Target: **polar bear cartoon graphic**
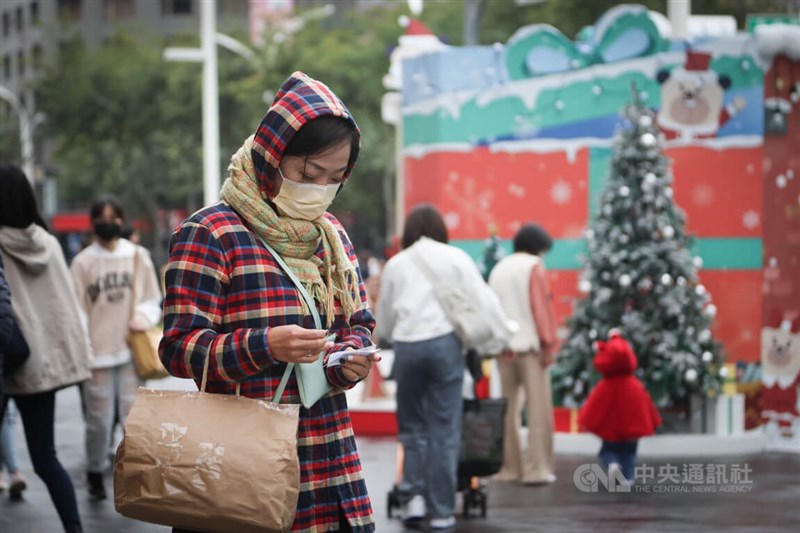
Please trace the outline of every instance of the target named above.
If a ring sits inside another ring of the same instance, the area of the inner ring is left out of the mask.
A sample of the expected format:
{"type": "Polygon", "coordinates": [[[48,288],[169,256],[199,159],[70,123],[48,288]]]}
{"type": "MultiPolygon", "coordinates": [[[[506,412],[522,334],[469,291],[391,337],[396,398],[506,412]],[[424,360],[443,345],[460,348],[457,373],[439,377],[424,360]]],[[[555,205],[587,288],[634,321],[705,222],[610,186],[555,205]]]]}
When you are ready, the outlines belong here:
{"type": "Polygon", "coordinates": [[[685,139],[714,137],[722,125],[745,107],[745,100],[740,97],[727,106],[723,106],[725,90],[730,87],[731,81],[728,76],[719,74],[709,69],[711,54],[703,52],[688,51],[684,66],[675,68],[671,72],[667,70],[659,71],[657,78],[661,86],[661,107],[658,112],[657,121],[667,139],[681,138],[685,139]]]}

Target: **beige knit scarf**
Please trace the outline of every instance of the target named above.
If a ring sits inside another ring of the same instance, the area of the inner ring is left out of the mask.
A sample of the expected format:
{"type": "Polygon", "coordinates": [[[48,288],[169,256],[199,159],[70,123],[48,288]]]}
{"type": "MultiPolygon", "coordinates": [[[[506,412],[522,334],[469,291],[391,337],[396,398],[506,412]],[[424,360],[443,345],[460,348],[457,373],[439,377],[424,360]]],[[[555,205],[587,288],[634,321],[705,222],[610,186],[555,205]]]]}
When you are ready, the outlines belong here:
{"type": "MultiPolygon", "coordinates": [[[[359,286],[356,271],[345,250],[338,231],[324,216],[312,221],[299,220],[281,216],[262,198],[251,155],[253,140],[251,135],[234,155],[228,168],[229,176],[224,182],[221,192],[222,199],[244,218],[249,226],[280,254],[327,317],[327,327],[331,327],[335,314],[334,299],[339,301],[347,321],[361,306],[359,286]],[[321,242],[324,249],[322,260],[314,254],[321,242]]],[[[304,312],[309,312],[302,298],[304,312]]]]}

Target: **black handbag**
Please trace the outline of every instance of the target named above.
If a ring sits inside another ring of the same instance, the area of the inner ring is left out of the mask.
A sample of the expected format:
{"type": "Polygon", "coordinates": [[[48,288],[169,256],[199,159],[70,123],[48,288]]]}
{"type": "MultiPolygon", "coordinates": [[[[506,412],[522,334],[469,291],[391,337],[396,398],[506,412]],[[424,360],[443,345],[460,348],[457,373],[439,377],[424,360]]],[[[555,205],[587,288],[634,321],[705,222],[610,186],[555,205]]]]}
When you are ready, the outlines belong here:
{"type": "Polygon", "coordinates": [[[12,334],[8,343],[0,348],[3,354],[3,373],[6,377],[11,374],[22,366],[28,360],[30,353],[29,346],[15,320],[12,329],[12,334]]]}

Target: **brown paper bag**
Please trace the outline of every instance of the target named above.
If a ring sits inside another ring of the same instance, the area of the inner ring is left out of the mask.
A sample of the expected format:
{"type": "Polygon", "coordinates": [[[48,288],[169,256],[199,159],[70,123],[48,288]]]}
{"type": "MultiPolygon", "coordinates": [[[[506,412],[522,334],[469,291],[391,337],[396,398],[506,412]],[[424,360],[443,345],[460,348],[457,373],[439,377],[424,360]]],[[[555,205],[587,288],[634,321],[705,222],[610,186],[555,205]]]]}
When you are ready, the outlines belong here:
{"type": "Polygon", "coordinates": [[[161,379],[170,375],[160,360],[158,353],[158,345],[162,336],[162,329],[158,327],[145,331],[130,331],[127,337],[127,342],[131,350],[131,355],[138,377],[143,380],[148,380],[161,379]]]}
{"type": "Polygon", "coordinates": [[[141,388],[125,425],[125,436],[116,453],[114,476],[115,509],[125,516],[147,522],[208,532],[287,532],[292,526],[298,498],[300,473],[297,449],[298,405],[283,405],[243,397],[195,392],[156,390],[141,388]]]}

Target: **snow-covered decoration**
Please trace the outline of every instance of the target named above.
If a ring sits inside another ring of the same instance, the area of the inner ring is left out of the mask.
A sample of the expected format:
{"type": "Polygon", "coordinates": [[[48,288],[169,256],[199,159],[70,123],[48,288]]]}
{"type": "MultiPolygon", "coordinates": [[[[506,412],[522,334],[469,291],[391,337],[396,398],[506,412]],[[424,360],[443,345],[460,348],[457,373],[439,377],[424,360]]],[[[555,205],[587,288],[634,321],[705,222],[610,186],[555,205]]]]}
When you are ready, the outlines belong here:
{"type": "MultiPolygon", "coordinates": [[[[735,17],[728,15],[690,15],[688,19],[687,31],[690,38],[725,37],[735,35],[737,31],[737,23],[735,17]]],[[[673,37],[673,29],[672,24],[666,16],[658,12],[650,11],[649,14],[654,23],[657,27],[662,37],[668,39],[673,37]]]]}
{"type": "Polygon", "coordinates": [[[521,28],[508,40],[506,55],[506,67],[511,79],[517,80],[545,74],[550,74],[583,68],[590,61],[576,49],[573,42],[568,39],[557,29],[547,24],[538,24],[521,28]]]}
{"type": "Polygon", "coordinates": [[[595,25],[591,41],[594,56],[603,62],[608,63],[649,55],[662,51],[666,48],[666,42],[662,40],[661,35],[648,10],[640,5],[624,4],[615,7],[606,12],[595,25]]]}
{"type": "Polygon", "coordinates": [[[778,24],[771,24],[767,25],[762,25],[755,28],[755,34],[756,46],[759,54],[763,59],[768,61],[779,55],[784,55],[794,61],[800,61],[800,25],[778,24]]]}
{"type": "MultiPolygon", "coordinates": [[[[788,143],[797,137],[799,64],[780,54],[768,62],[762,59],[753,33],[690,40],[688,56],[686,43],[670,39],[653,14],[634,6],[613,10],[603,22],[581,31],[574,44],[554,29],[541,26],[523,28],[504,44],[464,47],[447,46],[403,61],[402,118],[403,195],[400,212],[420,202],[435,202],[446,216],[452,242],[478,259],[490,225],[495,225],[506,249],[520,223],[533,219],[544,223],[555,241],[547,260],[558,319],[570,316],[575,301],[586,295],[599,305],[621,305],[623,326],[635,329],[644,315],[616,298],[614,290],[624,289],[634,299],[692,291],[693,298],[702,299],[701,316],[715,321],[714,329],[684,324],[688,336],[699,341],[707,338],[706,330],[723,342],[728,362],[755,362],[760,352],[761,307],[781,291],[795,291],[774,305],[792,311],[800,299],[789,280],[795,256],[784,251],[789,230],[770,231],[770,222],[797,210],[800,187],[797,153],[788,143]],[[615,184],[615,202],[652,205],[652,212],[615,231],[591,237],[583,232],[599,219],[619,212],[602,202],[614,158],[610,140],[630,127],[619,117],[633,81],[651,113],[641,116],[638,128],[654,128],[644,147],[639,134],[636,148],[649,153],[664,150],[675,175],[637,166],[635,183],[615,184]],[[717,90],[706,129],[666,138],[655,117],[670,103],[664,100],[658,72],[669,72],[671,80],[694,79],[717,90]],[[679,244],[689,237],[692,243],[686,270],[633,268],[642,258],[642,235],[659,245],[679,244]],[[623,25],[639,31],[652,24],[658,32],[652,39],[661,49],[613,61],[613,40],[623,52],[636,51],[636,31],[622,39],[623,25]],[[600,241],[618,249],[592,279],[580,277],[582,261],[600,241]],[[681,227],[667,213],[675,204],[686,210],[688,222],[681,227]],[[778,136],[770,121],[783,122],[787,133],[778,136]],[[509,60],[512,48],[516,71],[512,76],[509,60]],[[705,288],[701,295],[694,292],[701,278],[705,288]],[[721,121],[722,110],[737,111],[721,121]],[[771,234],[784,237],[770,245],[771,234]],[[778,266],[766,266],[772,256],[778,266]],[[701,271],[695,279],[688,270],[701,271]],[[781,198],[767,206],[770,197],[781,198]]],[[[718,351],[674,348],[680,338],[667,330],[655,346],[670,364],[681,362],[687,367],[673,375],[684,377],[688,367],[717,363],[718,351]]],[[[565,404],[577,405],[577,392],[590,390],[590,371],[573,374],[565,404]]],[[[683,302],[667,298],[663,313],[671,319],[689,321],[683,302]]],[[[586,335],[600,337],[608,330],[589,326],[586,335]]],[[[702,388],[706,374],[699,369],[696,385],[702,388]]]]}
{"type": "Polygon", "coordinates": [[[446,46],[421,22],[415,19],[411,19],[407,21],[406,32],[399,38],[399,46],[394,49],[390,56],[390,69],[388,74],[384,76],[383,83],[385,88],[392,90],[400,90],[403,85],[402,63],[406,59],[440,50],[446,46]]]}

